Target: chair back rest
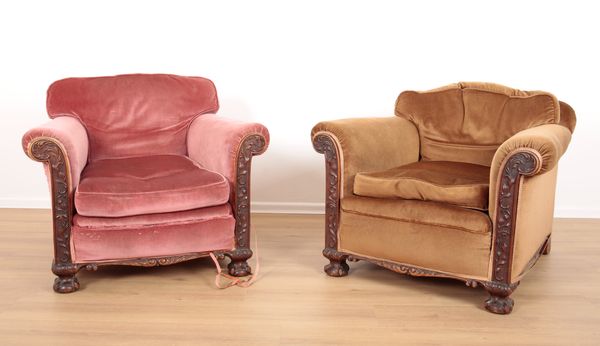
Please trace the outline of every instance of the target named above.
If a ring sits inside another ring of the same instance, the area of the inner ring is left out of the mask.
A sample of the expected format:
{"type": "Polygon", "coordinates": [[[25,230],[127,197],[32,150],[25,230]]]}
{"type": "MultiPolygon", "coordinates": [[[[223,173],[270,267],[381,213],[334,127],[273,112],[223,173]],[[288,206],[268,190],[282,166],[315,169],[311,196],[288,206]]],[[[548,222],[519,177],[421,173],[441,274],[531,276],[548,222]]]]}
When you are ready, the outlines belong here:
{"type": "Polygon", "coordinates": [[[561,107],[570,107],[557,100],[552,94],[540,91],[523,91],[492,83],[462,82],[423,92],[407,91],[400,94],[397,100],[395,112],[397,116],[403,117],[413,122],[418,128],[421,143],[420,152],[421,160],[436,160],[464,162],[490,166],[495,152],[504,141],[518,132],[528,128],[545,124],[561,124],[568,127],[575,122],[574,113],[567,115],[574,118],[561,120],[561,107]]]}
{"type": "Polygon", "coordinates": [[[47,110],[50,117],[69,116],[79,119],[89,133],[89,161],[110,158],[117,158],[161,154],[187,154],[186,142],[187,130],[192,120],[199,115],[216,112],[219,106],[215,87],[211,80],[198,77],[186,77],[162,74],[132,74],[106,77],[80,78],[68,78],[54,82],[48,89],[47,100],[47,110]]]}

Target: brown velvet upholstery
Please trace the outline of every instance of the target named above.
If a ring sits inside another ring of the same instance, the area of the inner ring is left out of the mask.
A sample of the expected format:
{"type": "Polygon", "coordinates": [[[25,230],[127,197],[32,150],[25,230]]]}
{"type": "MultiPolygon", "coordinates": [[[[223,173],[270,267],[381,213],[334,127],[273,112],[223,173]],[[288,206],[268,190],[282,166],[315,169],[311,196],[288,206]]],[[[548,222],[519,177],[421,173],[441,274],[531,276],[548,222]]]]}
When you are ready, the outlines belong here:
{"type": "Polygon", "coordinates": [[[385,198],[395,198],[412,199],[447,203],[458,206],[486,210],[488,205],[489,183],[489,167],[466,163],[446,161],[420,161],[383,171],[359,173],[355,176],[354,189],[354,194],[361,196],[385,198]]]}
{"type": "Polygon", "coordinates": [[[392,260],[401,263],[408,263],[427,268],[434,268],[446,272],[468,276],[475,276],[483,278],[487,275],[492,225],[487,214],[479,211],[438,203],[413,200],[356,197],[345,197],[341,202],[341,227],[339,233],[341,251],[377,258],[392,260]],[[464,256],[454,256],[457,248],[468,250],[463,252],[464,256]]]}
{"type": "Polygon", "coordinates": [[[512,308],[512,300],[508,297],[548,243],[551,233],[558,160],[566,150],[576,123],[575,113],[569,105],[559,101],[550,93],[539,91],[521,91],[493,83],[463,82],[423,92],[408,91],[401,93],[397,100],[395,112],[399,121],[388,118],[354,119],[320,122],[312,130],[314,148],[326,155],[326,247],[323,253],[331,262],[324,269],[330,276],[342,276],[348,273],[347,258],[351,257],[368,260],[396,271],[416,275],[452,277],[464,280],[471,286],[476,281],[490,292],[491,297],[486,303],[486,309],[498,313],[509,313],[512,308]]]}
{"type": "Polygon", "coordinates": [[[498,180],[503,165],[508,157],[517,150],[530,149],[540,157],[541,165],[538,173],[543,173],[552,169],[557,165],[559,159],[563,155],[567,148],[571,138],[571,133],[568,128],[560,125],[544,125],[524,130],[511,137],[499,147],[493,159],[492,166],[490,170],[490,204],[489,211],[491,216],[495,216],[497,190],[499,182],[498,180]]]}
{"type": "Polygon", "coordinates": [[[396,117],[388,117],[386,118],[368,118],[348,119],[320,122],[312,130],[313,137],[320,133],[326,133],[332,136],[338,147],[343,173],[341,177],[343,186],[341,196],[352,195],[354,177],[358,172],[376,171],[383,170],[417,161],[419,150],[419,141],[417,129],[410,121],[396,117]],[[381,143],[388,143],[382,147],[381,143]],[[380,160],[383,156],[386,160],[380,160]]]}
{"type": "Polygon", "coordinates": [[[556,166],[549,171],[524,179],[521,185],[517,210],[514,246],[514,255],[511,268],[511,282],[518,282],[529,268],[530,262],[539,250],[540,246],[544,241],[552,232],[555,197],[555,190],[558,167],[556,166]]]}
{"type": "Polygon", "coordinates": [[[519,131],[540,125],[560,123],[560,110],[558,102],[554,96],[548,93],[522,91],[490,83],[466,83],[462,82],[440,89],[424,92],[406,91],[400,94],[396,103],[396,115],[410,120],[415,123],[419,130],[422,160],[440,160],[466,162],[490,166],[495,151],[504,141],[519,131]]]}

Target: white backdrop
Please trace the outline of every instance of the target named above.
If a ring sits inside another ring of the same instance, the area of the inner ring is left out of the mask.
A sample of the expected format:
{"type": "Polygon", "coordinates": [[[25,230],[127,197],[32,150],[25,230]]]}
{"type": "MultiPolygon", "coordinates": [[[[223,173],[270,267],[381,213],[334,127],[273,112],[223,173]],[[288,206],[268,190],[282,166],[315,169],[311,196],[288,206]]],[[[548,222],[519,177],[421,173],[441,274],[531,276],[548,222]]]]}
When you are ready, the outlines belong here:
{"type": "Polygon", "coordinates": [[[556,210],[559,217],[600,217],[600,186],[598,157],[600,121],[598,101],[600,22],[592,1],[499,1],[495,2],[471,1],[365,1],[361,2],[339,1],[99,1],[95,3],[55,1],[23,1],[0,4],[0,97],[2,169],[0,173],[0,207],[49,207],[49,198],[41,164],[30,161],[20,149],[21,136],[28,128],[46,121],[45,94],[47,86],[54,80],[70,76],[90,76],[129,73],[167,73],[204,76],[215,81],[220,97],[220,115],[265,123],[273,136],[269,150],[253,162],[253,203],[256,211],[317,212],[321,210],[324,193],[324,158],[313,151],[309,136],[311,127],[320,120],[348,117],[392,116],[396,95],[404,89],[427,89],[459,81],[491,81],[523,89],[540,89],[550,91],[573,106],[578,115],[578,125],[571,145],[560,165],[556,210]]]}

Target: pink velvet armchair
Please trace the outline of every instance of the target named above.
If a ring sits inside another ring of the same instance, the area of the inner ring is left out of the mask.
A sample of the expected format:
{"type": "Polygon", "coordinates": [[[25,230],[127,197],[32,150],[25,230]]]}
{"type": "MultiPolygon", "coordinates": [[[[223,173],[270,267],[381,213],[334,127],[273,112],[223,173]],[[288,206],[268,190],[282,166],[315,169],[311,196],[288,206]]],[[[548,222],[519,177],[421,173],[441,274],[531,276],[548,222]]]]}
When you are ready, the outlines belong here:
{"type": "Polygon", "coordinates": [[[218,101],[214,85],[209,79],[159,74],[151,75],[135,74],[109,77],[83,78],[70,78],[54,82],[48,90],[47,109],[51,121],[27,132],[23,138],[23,148],[29,157],[44,164],[51,191],[54,241],[54,260],[51,268],[55,275],[54,290],[61,293],[75,292],[80,286],[75,274],[81,269],[93,270],[102,265],[124,265],[151,266],[166,265],[205,256],[212,252],[221,257],[230,257],[229,274],[243,277],[252,273],[247,261],[252,255],[250,247],[250,168],[252,156],[263,153],[268,146],[269,134],[265,127],[256,123],[244,123],[217,117],[218,101]]]}

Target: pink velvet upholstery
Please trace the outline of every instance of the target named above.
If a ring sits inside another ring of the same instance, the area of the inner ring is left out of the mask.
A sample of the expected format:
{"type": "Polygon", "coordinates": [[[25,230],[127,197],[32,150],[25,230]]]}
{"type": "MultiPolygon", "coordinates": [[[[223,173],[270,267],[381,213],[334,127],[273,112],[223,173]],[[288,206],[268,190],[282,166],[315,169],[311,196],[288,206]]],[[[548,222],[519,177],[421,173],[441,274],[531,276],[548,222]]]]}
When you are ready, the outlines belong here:
{"type": "Polygon", "coordinates": [[[70,117],[58,117],[40,126],[34,128],[26,132],[22,139],[22,145],[25,152],[31,157],[30,146],[36,139],[45,138],[51,138],[57,141],[62,146],[65,156],[69,162],[71,181],[71,190],[73,190],[78,186],[80,179],[80,175],[87,162],[88,156],[88,136],[84,127],[77,119],[70,117]]]}
{"type": "Polygon", "coordinates": [[[229,200],[229,182],[220,174],[206,170],[185,156],[175,155],[156,155],[150,156],[128,158],[99,160],[91,162],[83,171],[80,184],[75,193],[75,206],[78,214],[87,216],[116,217],[180,211],[212,206],[223,204],[229,200]]]}
{"type": "Polygon", "coordinates": [[[231,250],[234,246],[234,230],[235,222],[229,204],[180,212],[117,218],[99,218],[76,215],[73,220],[71,244],[74,261],[81,263],[128,259],[145,257],[166,256],[197,252],[224,250],[231,250]]]}
{"type": "Polygon", "coordinates": [[[161,74],[131,74],[107,77],[69,78],[57,81],[50,86],[47,96],[47,112],[52,121],[27,132],[22,139],[23,148],[32,159],[44,161],[51,188],[54,249],[53,273],[57,276],[53,287],[56,292],[69,293],[80,289],[76,274],[82,263],[138,264],[150,258],[175,256],[160,264],[175,263],[185,259],[198,257],[214,251],[226,251],[229,258],[228,273],[234,276],[246,276],[252,273],[247,261],[253,255],[250,246],[250,207],[237,201],[250,201],[249,174],[236,176],[238,170],[250,171],[251,156],[267,147],[256,141],[251,149],[244,151],[244,165],[238,166],[236,162],[245,138],[258,133],[268,145],[269,134],[265,126],[217,118],[214,114],[219,107],[215,86],[209,79],[161,74]],[[35,147],[36,158],[31,150],[32,144],[43,139],[54,141],[64,153],[66,164],[60,162],[61,155],[47,155],[55,146],[35,147]],[[63,179],[70,176],[66,192],[63,179]],[[237,184],[243,185],[245,189],[236,189],[237,184]]]}
{"type": "Polygon", "coordinates": [[[246,123],[224,118],[217,117],[216,115],[209,114],[195,119],[192,123],[190,127],[187,139],[188,154],[190,158],[194,160],[207,169],[223,174],[231,183],[235,182],[236,160],[238,152],[243,140],[249,135],[258,134],[265,138],[265,144],[264,151],[268,147],[269,139],[269,134],[266,127],[257,123],[246,123]]]}
{"type": "Polygon", "coordinates": [[[198,77],[184,77],[160,74],[153,75],[143,74],[134,74],[106,77],[82,78],[70,78],[57,81],[49,87],[47,101],[47,109],[50,117],[69,116],[79,119],[88,131],[90,146],[90,160],[162,154],[186,155],[186,134],[191,121],[201,114],[217,112],[218,108],[216,89],[210,80],[198,77]]]}

